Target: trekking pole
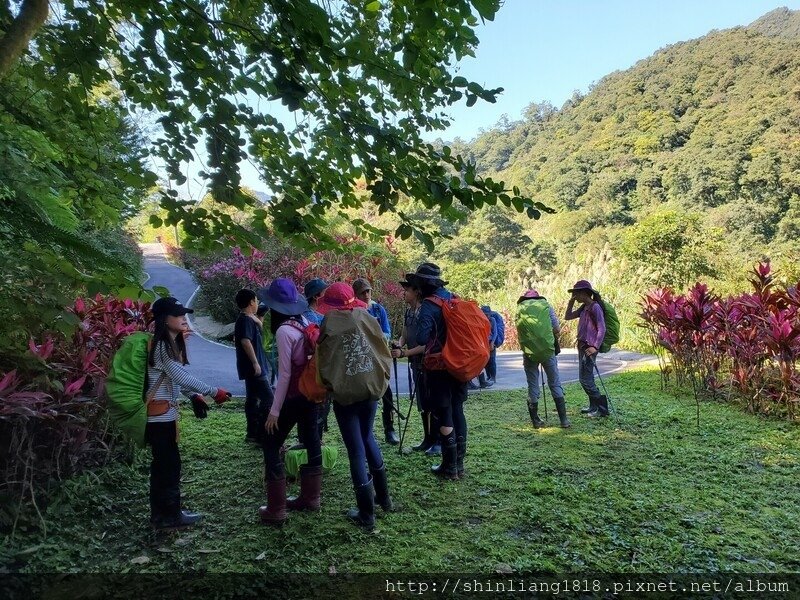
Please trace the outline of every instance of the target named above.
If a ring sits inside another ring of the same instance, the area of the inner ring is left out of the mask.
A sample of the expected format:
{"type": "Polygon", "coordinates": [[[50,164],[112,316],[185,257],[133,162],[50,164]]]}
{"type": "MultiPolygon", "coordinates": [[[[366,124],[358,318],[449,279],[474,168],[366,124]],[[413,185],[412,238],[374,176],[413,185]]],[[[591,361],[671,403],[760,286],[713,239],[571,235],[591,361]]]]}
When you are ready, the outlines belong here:
{"type": "Polygon", "coordinates": [[[601,375],[598,366],[595,360],[595,370],[600,381],[607,400],[609,406],[614,415],[617,424],[619,424],[619,416],[614,406],[611,398],[608,392],[604,381],[601,375]]]}
{"type": "Polygon", "coordinates": [[[403,445],[405,437],[410,420],[410,414],[412,410],[416,390],[413,384],[412,370],[409,362],[407,369],[409,392],[409,404],[404,426],[401,429],[399,448],[399,453],[403,455],[403,445]]]}
{"type": "Polygon", "coordinates": [[[542,366],[540,365],[539,370],[540,368],[540,374],[542,389],[542,397],[544,402],[545,416],[545,421],[549,420],[548,419],[548,414],[546,398],[545,386],[545,382],[544,378],[545,374],[542,366]]]}
{"type": "Polygon", "coordinates": [[[403,420],[406,418],[402,413],[399,408],[399,385],[398,372],[397,359],[393,357],[393,362],[395,381],[395,397],[398,399],[396,403],[393,397],[392,404],[391,411],[397,415],[399,420],[403,420]]]}

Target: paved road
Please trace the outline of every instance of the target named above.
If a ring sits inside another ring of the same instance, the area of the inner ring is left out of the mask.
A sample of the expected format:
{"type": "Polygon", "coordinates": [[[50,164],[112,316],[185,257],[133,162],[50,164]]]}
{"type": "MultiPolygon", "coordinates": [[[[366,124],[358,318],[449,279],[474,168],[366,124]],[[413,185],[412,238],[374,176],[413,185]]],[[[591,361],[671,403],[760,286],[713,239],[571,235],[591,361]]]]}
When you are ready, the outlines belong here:
{"type": "MultiPolygon", "coordinates": [[[[244,395],[244,386],[236,375],[234,350],[230,347],[207,340],[198,335],[189,337],[188,348],[190,363],[189,368],[197,377],[211,385],[220,386],[237,395],[244,395]]],[[[149,287],[164,286],[180,301],[191,306],[197,287],[189,272],[166,262],[161,244],[142,244],[146,272],[151,276],[145,285],[149,287]]],[[[508,390],[527,388],[526,380],[522,366],[522,354],[517,351],[501,352],[497,356],[497,383],[491,390],[508,390]]],[[[603,375],[623,370],[631,366],[655,360],[653,356],[621,351],[613,351],[598,358],[598,368],[603,375]]],[[[577,352],[573,349],[564,349],[559,356],[559,370],[563,383],[577,381],[578,375],[577,352]]],[[[400,394],[406,394],[408,390],[406,367],[401,362],[399,372],[400,394]]],[[[395,389],[394,377],[391,385],[395,389]]]]}

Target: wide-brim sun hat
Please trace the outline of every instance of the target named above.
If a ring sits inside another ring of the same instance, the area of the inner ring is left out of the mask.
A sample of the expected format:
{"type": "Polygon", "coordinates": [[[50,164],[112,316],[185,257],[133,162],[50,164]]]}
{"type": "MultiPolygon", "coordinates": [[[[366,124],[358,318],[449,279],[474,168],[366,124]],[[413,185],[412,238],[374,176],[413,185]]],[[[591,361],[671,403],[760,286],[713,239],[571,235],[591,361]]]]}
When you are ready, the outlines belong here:
{"type": "Polygon", "coordinates": [[[520,296],[517,302],[518,304],[524,301],[531,299],[537,299],[541,297],[536,289],[529,289],[520,296]]]}
{"type": "Polygon", "coordinates": [[[328,287],[319,299],[316,307],[316,311],[324,315],[333,310],[351,310],[355,308],[366,308],[367,306],[364,302],[356,298],[352,286],[344,282],[337,282],[328,287]]]}
{"type": "Polygon", "coordinates": [[[406,273],[404,279],[398,282],[403,288],[411,287],[420,288],[420,281],[414,273],[406,273]]]}
{"type": "Polygon", "coordinates": [[[289,316],[300,315],[308,309],[308,303],[298,291],[294,282],[285,278],[275,278],[268,287],[262,288],[258,291],[259,299],[271,309],[281,314],[289,316]]]}
{"type": "Polygon", "coordinates": [[[587,280],[578,280],[572,288],[568,289],[568,293],[573,293],[576,291],[587,291],[593,294],[598,294],[597,290],[593,289],[591,283],[587,280]]]}
{"type": "Polygon", "coordinates": [[[441,269],[437,264],[426,262],[419,265],[414,275],[425,283],[441,286],[445,286],[449,283],[441,278],[441,269]]]}

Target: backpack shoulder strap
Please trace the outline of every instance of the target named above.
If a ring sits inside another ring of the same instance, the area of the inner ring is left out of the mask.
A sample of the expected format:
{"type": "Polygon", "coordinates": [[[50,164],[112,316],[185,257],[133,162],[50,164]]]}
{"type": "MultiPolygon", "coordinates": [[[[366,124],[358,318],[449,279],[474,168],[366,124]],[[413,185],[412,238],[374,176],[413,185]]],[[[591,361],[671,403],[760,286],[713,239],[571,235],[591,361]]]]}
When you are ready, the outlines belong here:
{"type": "Polygon", "coordinates": [[[445,303],[443,298],[433,295],[428,297],[424,298],[425,301],[429,301],[441,308],[444,304],[445,303]]]}

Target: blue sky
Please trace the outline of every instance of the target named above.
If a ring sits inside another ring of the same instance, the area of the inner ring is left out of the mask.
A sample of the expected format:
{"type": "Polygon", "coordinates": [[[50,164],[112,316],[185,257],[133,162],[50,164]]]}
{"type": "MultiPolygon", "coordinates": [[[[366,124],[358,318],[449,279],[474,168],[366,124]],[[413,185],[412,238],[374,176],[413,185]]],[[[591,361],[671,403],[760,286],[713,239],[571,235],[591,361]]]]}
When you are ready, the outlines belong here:
{"type": "MultiPolygon", "coordinates": [[[[494,105],[480,101],[469,109],[463,103],[451,108],[452,124],[448,130],[425,136],[430,140],[437,138],[451,140],[458,136],[466,140],[472,139],[482,129],[490,128],[505,113],[513,120],[519,119],[524,108],[532,102],[549,101],[559,108],[575,89],[586,93],[589,86],[611,72],[626,69],[667,45],[703,36],[711,30],[747,25],[769,11],[782,6],[800,10],[800,0],[697,0],[506,0],[493,21],[479,25],[477,34],[481,42],[474,58],[465,59],[458,68],[460,74],[489,88],[503,87],[505,91],[494,105]]],[[[243,185],[259,191],[266,189],[251,164],[242,163],[243,185]]],[[[189,184],[189,195],[198,200],[202,193],[189,184]]]]}
{"type": "Polygon", "coordinates": [[[475,58],[464,59],[460,68],[460,74],[489,88],[502,87],[506,90],[494,105],[480,101],[470,109],[462,105],[451,110],[453,126],[433,137],[471,139],[483,128],[490,128],[503,113],[516,120],[529,103],[547,100],[559,108],[575,89],[586,92],[589,86],[611,72],[626,69],[667,45],[700,37],[714,29],[725,29],[750,23],[771,10],[783,6],[793,9],[800,9],[800,1],[753,0],[506,0],[493,21],[480,26],[477,32],[480,42],[475,58]]]}

